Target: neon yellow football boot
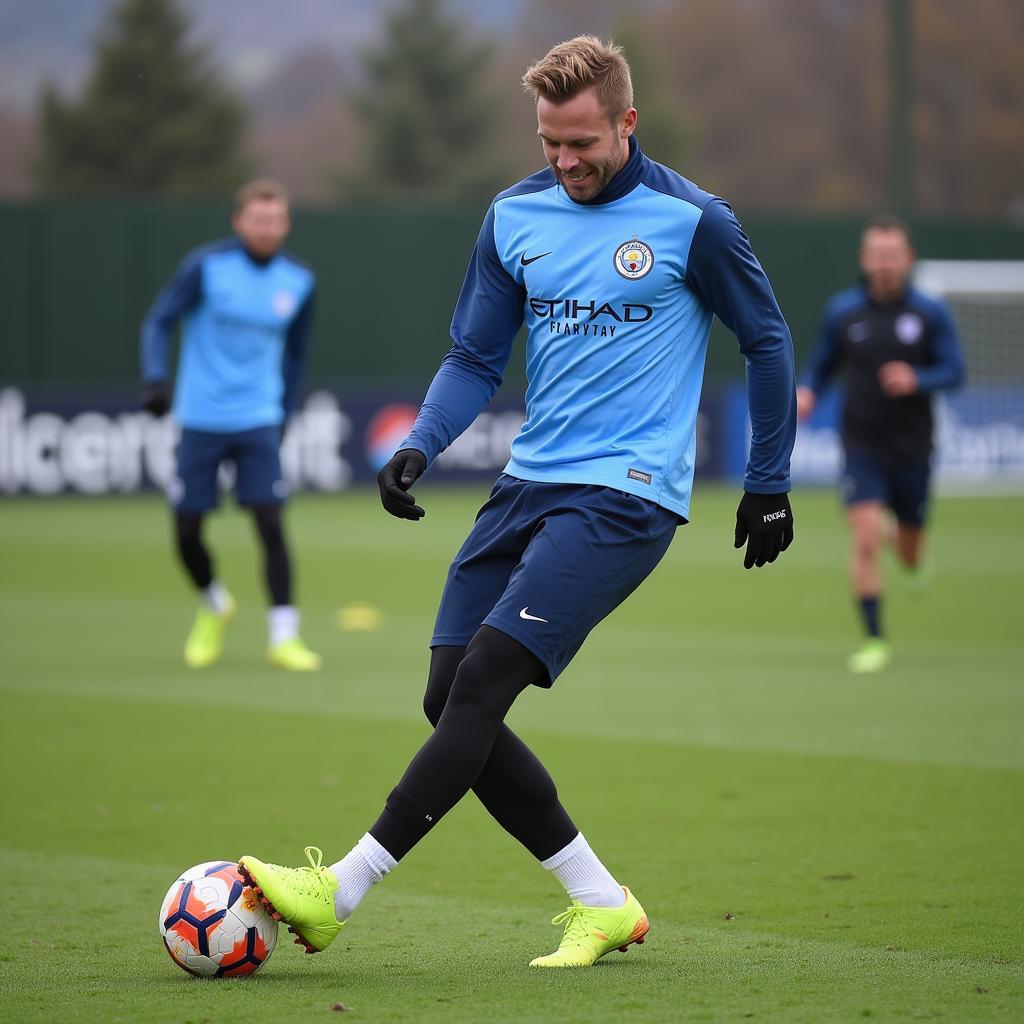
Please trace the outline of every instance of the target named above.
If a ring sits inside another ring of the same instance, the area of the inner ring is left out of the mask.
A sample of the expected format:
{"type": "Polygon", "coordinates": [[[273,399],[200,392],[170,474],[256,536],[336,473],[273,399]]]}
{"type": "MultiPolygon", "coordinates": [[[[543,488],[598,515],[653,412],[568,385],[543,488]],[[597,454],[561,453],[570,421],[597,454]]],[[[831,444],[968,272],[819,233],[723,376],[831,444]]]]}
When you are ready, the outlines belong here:
{"type": "Polygon", "coordinates": [[[188,634],[184,651],[185,664],[192,668],[205,668],[214,664],[221,658],[225,630],[236,614],[237,606],[233,598],[228,594],[226,610],[221,613],[216,612],[204,605],[198,609],[195,620],[188,634]]]}
{"type": "Polygon", "coordinates": [[[879,637],[870,637],[848,658],[847,663],[848,670],[855,674],[875,673],[884,670],[892,659],[892,653],[890,643],[879,637]]]}
{"type": "Polygon", "coordinates": [[[617,908],[587,907],[573,899],[568,909],[554,918],[552,924],[565,924],[565,929],[558,949],[552,953],[532,960],[529,966],[555,968],[592,966],[601,956],[615,949],[625,952],[631,943],[643,944],[649,929],[648,919],[642,907],[627,887],[623,886],[626,897],[625,905],[617,908]]]}
{"type": "Polygon", "coordinates": [[[310,650],[298,636],[269,648],[266,655],[267,661],[271,666],[292,671],[306,672],[319,670],[323,662],[321,657],[310,650]]]}
{"type": "Polygon", "coordinates": [[[296,869],[265,863],[251,856],[243,856],[239,862],[239,871],[248,885],[252,887],[275,919],[284,921],[296,938],[295,943],[303,945],[308,953],[323,951],[339,933],[345,922],[336,920],[333,897],[338,887],[337,879],[329,869],[322,866],[322,852],[318,847],[306,846],[305,851],[310,866],[296,869]]]}

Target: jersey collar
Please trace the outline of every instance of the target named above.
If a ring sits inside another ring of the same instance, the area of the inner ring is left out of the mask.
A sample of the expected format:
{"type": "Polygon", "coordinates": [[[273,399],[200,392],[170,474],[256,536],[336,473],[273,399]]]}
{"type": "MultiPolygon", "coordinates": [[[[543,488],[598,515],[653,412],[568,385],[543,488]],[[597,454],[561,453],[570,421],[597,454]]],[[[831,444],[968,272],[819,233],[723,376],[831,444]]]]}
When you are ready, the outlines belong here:
{"type": "Polygon", "coordinates": [[[907,305],[911,294],[911,285],[908,281],[903,291],[888,302],[880,302],[872,296],[865,277],[862,273],[859,280],[859,285],[866,304],[879,309],[894,309],[907,305]]]}
{"type": "Polygon", "coordinates": [[[271,264],[277,256],[278,251],[266,257],[257,255],[251,252],[245,245],[241,238],[236,235],[234,239],[237,247],[248,260],[253,265],[260,268],[265,268],[271,264]]]}
{"type": "Polygon", "coordinates": [[[586,206],[598,206],[613,202],[624,197],[640,184],[645,170],[647,159],[641,151],[634,134],[628,138],[629,154],[627,161],[600,193],[592,199],[580,202],[570,199],[575,205],[586,206]]]}

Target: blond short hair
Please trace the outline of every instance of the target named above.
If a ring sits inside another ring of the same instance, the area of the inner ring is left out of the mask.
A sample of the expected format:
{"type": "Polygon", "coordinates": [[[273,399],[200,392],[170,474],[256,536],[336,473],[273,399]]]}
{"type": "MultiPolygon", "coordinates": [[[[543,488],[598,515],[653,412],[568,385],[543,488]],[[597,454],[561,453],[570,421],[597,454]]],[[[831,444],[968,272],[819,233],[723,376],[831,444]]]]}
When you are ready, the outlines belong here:
{"type": "Polygon", "coordinates": [[[581,35],[557,44],[542,58],[527,69],[522,79],[525,90],[536,100],[542,97],[555,104],[567,101],[586,88],[594,85],[599,100],[613,119],[633,106],[633,91],[629,65],[624,56],[622,47],[610,41],[606,43],[591,35],[581,35]]]}
{"type": "Polygon", "coordinates": [[[911,234],[909,226],[903,219],[891,214],[879,214],[871,217],[864,225],[862,229],[862,239],[870,230],[895,231],[901,232],[911,245],[911,234]]]}
{"type": "Polygon", "coordinates": [[[278,200],[288,206],[291,198],[288,189],[278,181],[268,178],[264,178],[251,181],[244,184],[237,190],[234,200],[234,211],[237,215],[251,202],[257,200],[278,200]]]}

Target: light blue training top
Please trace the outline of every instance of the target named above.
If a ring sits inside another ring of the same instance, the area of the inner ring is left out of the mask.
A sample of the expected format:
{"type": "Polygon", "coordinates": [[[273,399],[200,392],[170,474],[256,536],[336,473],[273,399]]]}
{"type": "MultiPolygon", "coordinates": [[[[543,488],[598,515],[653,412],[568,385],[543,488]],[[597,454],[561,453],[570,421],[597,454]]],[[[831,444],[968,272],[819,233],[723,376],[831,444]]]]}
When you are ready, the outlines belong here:
{"type": "Polygon", "coordinates": [[[696,424],[709,332],[714,314],[736,335],[746,362],[753,443],[743,487],[758,494],[789,491],[789,462],[795,436],[794,360],[790,333],[766,277],[729,205],[645,156],[632,136],[628,161],[596,199],[581,203],[568,197],[550,168],[540,171],[498,195],[487,210],[450,326],[454,343],[431,384],[412,431],[400,447],[420,449],[430,462],[469,426],[499,386],[518,330],[526,322],[527,419],[514,441],[505,473],[526,480],[604,485],[641,496],[688,518],[694,466],[696,424]]]}
{"type": "Polygon", "coordinates": [[[281,424],[294,407],[305,362],[315,283],[313,271],[292,256],[281,251],[267,261],[251,257],[237,238],[205,246],[190,253],[148,311],[141,333],[142,377],[147,382],[167,380],[170,337],[177,320],[182,320],[182,342],[172,412],[184,428],[212,432],[233,432],[281,424]]]}

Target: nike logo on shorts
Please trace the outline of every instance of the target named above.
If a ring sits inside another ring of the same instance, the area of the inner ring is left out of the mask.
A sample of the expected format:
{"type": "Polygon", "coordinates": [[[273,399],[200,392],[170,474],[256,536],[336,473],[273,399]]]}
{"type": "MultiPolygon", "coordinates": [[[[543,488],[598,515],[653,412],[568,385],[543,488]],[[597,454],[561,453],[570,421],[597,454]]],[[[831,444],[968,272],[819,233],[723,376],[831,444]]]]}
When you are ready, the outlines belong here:
{"type": "Polygon", "coordinates": [[[520,618],[525,620],[543,622],[547,623],[549,620],[533,615],[529,614],[527,610],[529,606],[525,606],[519,613],[520,618]]]}
{"type": "Polygon", "coordinates": [[[525,252],[521,255],[521,259],[520,261],[522,266],[526,266],[552,253],[549,251],[529,258],[527,258],[525,252]]]}

